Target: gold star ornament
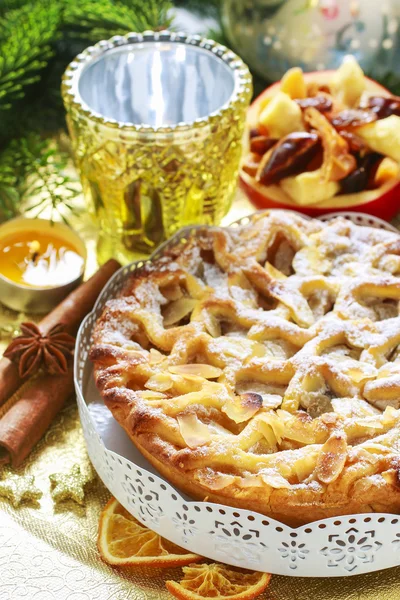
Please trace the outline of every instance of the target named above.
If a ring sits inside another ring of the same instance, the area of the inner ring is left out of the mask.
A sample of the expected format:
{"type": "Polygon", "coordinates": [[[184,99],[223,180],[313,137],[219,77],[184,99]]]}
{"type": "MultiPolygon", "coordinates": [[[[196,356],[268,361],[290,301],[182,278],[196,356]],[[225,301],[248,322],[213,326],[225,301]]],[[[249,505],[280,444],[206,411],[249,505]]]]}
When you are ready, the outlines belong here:
{"type": "Polygon", "coordinates": [[[15,507],[17,507],[23,502],[35,502],[42,496],[42,492],[34,485],[35,480],[34,476],[27,475],[23,476],[18,475],[7,470],[3,475],[3,478],[0,482],[0,497],[8,499],[11,504],[15,507]]]}
{"type": "Polygon", "coordinates": [[[85,490],[85,486],[93,477],[93,473],[87,474],[82,474],[79,464],[74,464],[70,471],[65,473],[56,473],[49,476],[51,483],[51,495],[55,503],[58,503],[67,500],[72,500],[81,505],[84,505],[85,490]]]}

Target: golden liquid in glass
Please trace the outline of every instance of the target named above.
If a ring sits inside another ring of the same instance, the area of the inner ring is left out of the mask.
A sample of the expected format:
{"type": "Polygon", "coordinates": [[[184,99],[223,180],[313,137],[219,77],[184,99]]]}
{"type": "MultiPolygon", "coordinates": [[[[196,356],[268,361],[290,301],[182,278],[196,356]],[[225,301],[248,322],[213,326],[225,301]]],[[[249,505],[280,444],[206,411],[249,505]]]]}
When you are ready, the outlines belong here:
{"type": "MultiPolygon", "coordinates": [[[[229,210],[236,185],[239,161],[241,152],[242,119],[236,121],[232,113],[225,126],[216,127],[212,135],[199,143],[195,136],[185,144],[171,143],[167,145],[147,144],[118,145],[110,141],[88,150],[84,160],[79,163],[84,191],[99,226],[98,259],[101,264],[112,256],[123,263],[151,254],[158,246],[183,226],[201,224],[209,225],[218,224],[229,210]],[[95,162],[87,157],[97,157],[95,162]]],[[[96,141],[91,136],[90,144],[96,141]]]]}
{"type": "Polygon", "coordinates": [[[67,106],[67,120],[75,152],[75,160],[80,172],[84,193],[99,230],[97,257],[100,264],[112,257],[124,264],[149,255],[162,243],[182,227],[190,225],[214,225],[219,223],[229,210],[234,192],[236,188],[246,110],[251,91],[250,86],[241,100],[225,111],[223,116],[214,119],[205,130],[196,124],[184,136],[172,134],[168,137],[154,135],[152,139],[134,134],[122,134],[117,130],[95,127],[93,122],[80,118],[77,108],[67,106]]]}
{"type": "Polygon", "coordinates": [[[78,277],[82,270],[84,260],[74,245],[62,238],[52,234],[36,231],[22,231],[7,235],[0,240],[0,275],[18,284],[35,288],[49,288],[63,285],[78,277]]]}

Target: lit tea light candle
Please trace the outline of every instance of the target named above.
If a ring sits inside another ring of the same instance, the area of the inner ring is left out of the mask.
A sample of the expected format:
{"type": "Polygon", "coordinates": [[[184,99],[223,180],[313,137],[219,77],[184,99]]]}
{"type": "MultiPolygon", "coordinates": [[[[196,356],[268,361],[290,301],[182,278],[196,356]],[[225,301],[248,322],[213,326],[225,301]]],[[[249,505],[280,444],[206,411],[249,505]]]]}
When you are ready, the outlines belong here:
{"type": "Polygon", "coordinates": [[[0,301],[6,306],[15,310],[33,313],[44,313],[49,311],[61,301],[82,280],[86,258],[86,249],[84,243],[74,231],[62,223],[54,223],[41,219],[16,218],[0,226],[0,301]]]}

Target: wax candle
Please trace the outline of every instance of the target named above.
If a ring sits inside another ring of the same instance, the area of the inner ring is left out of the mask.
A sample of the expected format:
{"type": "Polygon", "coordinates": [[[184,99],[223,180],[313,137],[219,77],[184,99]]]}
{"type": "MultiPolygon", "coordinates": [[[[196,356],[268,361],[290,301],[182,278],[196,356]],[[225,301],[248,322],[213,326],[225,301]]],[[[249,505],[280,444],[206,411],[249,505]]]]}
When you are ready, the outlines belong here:
{"type": "Polygon", "coordinates": [[[41,219],[33,219],[17,218],[0,226],[0,302],[11,308],[28,312],[45,313],[58,303],[82,280],[86,257],[86,250],[82,241],[73,230],[61,223],[54,223],[41,219]]]}

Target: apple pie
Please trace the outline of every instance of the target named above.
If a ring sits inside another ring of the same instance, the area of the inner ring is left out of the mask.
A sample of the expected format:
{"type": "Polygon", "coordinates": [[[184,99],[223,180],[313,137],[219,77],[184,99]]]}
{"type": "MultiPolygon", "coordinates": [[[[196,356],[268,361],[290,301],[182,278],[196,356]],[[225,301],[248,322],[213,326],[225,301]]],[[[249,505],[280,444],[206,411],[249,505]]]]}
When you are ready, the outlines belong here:
{"type": "Polygon", "coordinates": [[[267,211],[253,216],[247,224],[228,228],[200,228],[131,274],[118,298],[109,300],[95,326],[91,351],[95,379],[105,403],[139,449],[165,478],[192,497],[257,511],[293,526],[330,516],[364,512],[400,512],[400,236],[382,229],[358,226],[342,217],[323,222],[284,211],[267,211]]]}

